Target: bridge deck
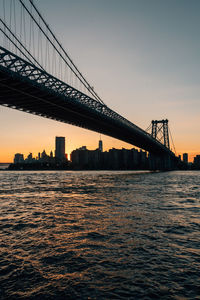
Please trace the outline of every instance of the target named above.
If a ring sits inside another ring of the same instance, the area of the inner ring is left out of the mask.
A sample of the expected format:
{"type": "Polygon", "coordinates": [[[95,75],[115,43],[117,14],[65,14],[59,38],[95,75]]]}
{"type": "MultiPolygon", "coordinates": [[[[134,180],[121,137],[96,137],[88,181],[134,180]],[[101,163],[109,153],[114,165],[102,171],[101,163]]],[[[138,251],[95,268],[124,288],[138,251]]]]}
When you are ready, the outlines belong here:
{"type": "Polygon", "coordinates": [[[134,145],[152,153],[159,154],[167,154],[174,157],[172,152],[162,144],[153,138],[147,133],[106,106],[84,94],[63,82],[59,80],[5,49],[0,46],[0,104],[6,106],[55,120],[67,123],[108,135],[134,145]]]}

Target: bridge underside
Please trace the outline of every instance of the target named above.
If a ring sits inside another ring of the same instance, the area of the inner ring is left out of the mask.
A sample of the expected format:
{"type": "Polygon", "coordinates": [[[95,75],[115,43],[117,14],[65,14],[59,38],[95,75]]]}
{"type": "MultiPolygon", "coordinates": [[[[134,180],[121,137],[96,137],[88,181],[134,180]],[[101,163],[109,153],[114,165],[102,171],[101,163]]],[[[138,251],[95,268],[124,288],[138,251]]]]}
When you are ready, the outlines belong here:
{"type": "Polygon", "coordinates": [[[108,114],[102,113],[106,109],[112,113],[113,111],[101,104],[101,109],[94,109],[77,100],[77,97],[71,94],[68,96],[58,93],[54,90],[49,88],[44,85],[32,80],[28,76],[21,75],[17,72],[12,71],[10,67],[8,68],[0,64],[0,104],[9,107],[58,121],[67,123],[98,132],[118,139],[126,142],[150,152],[159,155],[173,155],[173,153],[163,145],[153,138],[147,133],[127,120],[122,117],[117,119],[108,114]]]}

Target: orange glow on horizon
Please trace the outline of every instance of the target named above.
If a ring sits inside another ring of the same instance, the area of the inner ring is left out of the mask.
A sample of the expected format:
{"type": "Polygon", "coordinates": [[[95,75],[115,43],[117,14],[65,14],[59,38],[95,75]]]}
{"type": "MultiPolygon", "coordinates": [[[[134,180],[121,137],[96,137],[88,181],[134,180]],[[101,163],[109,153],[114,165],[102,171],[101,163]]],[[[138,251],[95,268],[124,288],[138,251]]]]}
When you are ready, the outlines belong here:
{"type": "MultiPolygon", "coordinates": [[[[51,151],[55,152],[55,136],[61,136],[65,137],[66,151],[70,159],[70,153],[74,150],[82,146],[86,146],[90,150],[98,149],[98,144],[100,137],[100,134],[95,132],[67,124],[45,119],[41,117],[35,116],[21,112],[12,110],[8,108],[2,108],[2,123],[1,140],[0,159],[0,163],[9,163],[13,162],[15,152],[16,153],[23,153],[25,158],[31,152],[35,158],[38,156],[38,152],[45,150],[48,155],[51,151]],[[14,120],[15,127],[10,121],[8,124],[7,119],[14,120]]],[[[174,134],[174,138],[177,155],[179,154],[188,153],[189,161],[193,163],[193,158],[200,153],[200,143],[193,132],[189,130],[189,135],[185,136],[182,130],[178,129],[174,134]]],[[[137,147],[105,135],[101,135],[101,138],[103,142],[103,151],[106,151],[112,148],[122,149],[121,148],[129,149],[137,147]]],[[[144,124],[142,123],[137,125],[144,129],[144,124]]]]}
{"type": "MultiPolygon", "coordinates": [[[[52,150],[54,155],[55,153],[54,137],[50,144],[42,147],[40,140],[37,144],[33,141],[31,144],[26,145],[22,144],[20,147],[19,145],[14,147],[7,145],[7,147],[1,147],[0,158],[0,163],[12,163],[14,158],[15,153],[20,153],[24,154],[24,158],[26,158],[30,152],[33,154],[33,157],[37,157],[39,152],[41,153],[44,149],[48,155],[49,155],[52,150]]],[[[66,136],[66,154],[69,159],[72,151],[82,146],[86,146],[90,150],[94,150],[98,148],[98,141],[97,135],[95,140],[87,137],[86,139],[80,137],[77,142],[75,141],[70,141],[66,136]],[[85,140],[85,142],[82,141],[85,140]]],[[[137,148],[137,147],[115,139],[105,136],[101,138],[103,142],[103,151],[107,151],[112,148],[116,148],[119,149],[124,148],[128,149],[137,148]]],[[[199,152],[193,151],[178,151],[176,156],[181,155],[181,160],[184,153],[188,153],[188,161],[193,163],[193,160],[196,155],[200,155],[200,150],[199,152]]]]}
{"type": "MultiPolygon", "coordinates": [[[[39,152],[41,153],[44,149],[48,155],[49,155],[52,150],[54,155],[55,154],[55,150],[54,139],[53,142],[49,145],[45,147],[41,147],[41,145],[35,145],[34,143],[34,147],[29,146],[31,145],[25,146],[23,145],[20,147],[7,148],[1,149],[0,158],[0,163],[12,163],[14,158],[15,153],[20,153],[24,154],[24,158],[26,158],[30,152],[31,154],[32,152],[33,157],[37,157],[39,152]]],[[[88,150],[94,150],[98,148],[98,139],[97,139],[94,144],[94,141],[89,140],[84,143],[80,142],[69,143],[69,142],[66,137],[66,154],[69,160],[72,151],[82,146],[86,146],[88,150]]],[[[117,148],[119,149],[124,148],[129,149],[134,148],[138,148],[126,143],[118,140],[107,137],[105,138],[106,142],[102,137],[103,143],[103,151],[107,151],[112,148],[117,148]]]]}

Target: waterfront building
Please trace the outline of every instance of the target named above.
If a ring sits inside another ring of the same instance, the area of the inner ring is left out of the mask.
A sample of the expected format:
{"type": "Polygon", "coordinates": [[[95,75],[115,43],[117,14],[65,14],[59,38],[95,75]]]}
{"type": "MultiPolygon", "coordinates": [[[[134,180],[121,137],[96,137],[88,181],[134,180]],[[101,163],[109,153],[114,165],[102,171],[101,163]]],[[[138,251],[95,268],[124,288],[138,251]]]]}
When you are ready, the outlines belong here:
{"type": "Polygon", "coordinates": [[[100,169],[123,170],[145,169],[149,168],[147,153],[141,150],[140,152],[134,148],[130,150],[125,148],[119,149],[112,148],[108,151],[102,152],[99,148],[95,150],[88,150],[84,145],[80,148],[72,151],[71,156],[72,168],[77,169],[100,169]]]}
{"type": "Polygon", "coordinates": [[[47,156],[46,151],[44,149],[41,155],[41,159],[44,160],[47,156]]]}
{"type": "Polygon", "coordinates": [[[28,163],[32,163],[33,162],[33,158],[32,153],[28,153],[30,154],[27,156],[26,162],[28,163]]]}
{"type": "Polygon", "coordinates": [[[65,137],[56,137],[55,142],[55,158],[60,161],[66,161],[65,150],[65,137]]]}
{"type": "Polygon", "coordinates": [[[109,150],[109,158],[108,165],[108,169],[112,169],[116,170],[117,169],[121,169],[122,159],[122,155],[121,150],[113,148],[109,150]]]}
{"type": "Polygon", "coordinates": [[[82,147],[72,151],[71,156],[71,160],[73,168],[78,169],[97,169],[101,168],[101,152],[99,149],[93,150],[89,150],[85,147],[87,146],[82,146],[82,147]]]}
{"type": "Polygon", "coordinates": [[[147,153],[144,151],[140,150],[139,156],[140,154],[140,160],[139,164],[141,169],[146,169],[148,167],[147,158],[147,153]]]}
{"type": "Polygon", "coordinates": [[[94,150],[88,150],[89,167],[91,169],[100,169],[101,167],[101,156],[102,152],[98,149],[94,150]]]}
{"type": "Polygon", "coordinates": [[[188,164],[188,153],[184,153],[183,156],[183,162],[186,164],[188,164]]]}
{"type": "Polygon", "coordinates": [[[16,153],[14,157],[14,164],[17,164],[25,162],[24,161],[24,155],[20,153],[16,153]]]}
{"type": "Polygon", "coordinates": [[[98,148],[102,153],[103,151],[103,144],[102,140],[99,140],[99,148],[98,148]]]}
{"type": "Polygon", "coordinates": [[[194,158],[193,165],[195,169],[200,169],[200,155],[196,155],[194,158]]]}

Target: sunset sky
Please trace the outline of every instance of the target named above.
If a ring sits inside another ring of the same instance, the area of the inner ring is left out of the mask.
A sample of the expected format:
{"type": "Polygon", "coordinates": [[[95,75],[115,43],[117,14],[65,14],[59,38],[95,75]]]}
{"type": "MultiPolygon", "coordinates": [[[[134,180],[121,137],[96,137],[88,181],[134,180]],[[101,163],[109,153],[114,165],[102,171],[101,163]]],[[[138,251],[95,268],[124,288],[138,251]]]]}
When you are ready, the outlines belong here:
{"type": "MultiPolygon", "coordinates": [[[[153,119],[168,118],[177,154],[188,152],[192,156],[200,153],[200,16],[200,0],[194,0],[64,0],[41,0],[35,2],[37,6],[54,32],[76,64],[107,105],[120,114],[143,129],[147,128],[153,119]]],[[[34,156],[45,149],[48,153],[55,148],[55,136],[66,136],[66,150],[68,154],[74,149],[85,145],[90,149],[94,149],[98,146],[99,134],[73,126],[39,117],[0,106],[0,162],[11,162],[16,152],[27,154],[31,151],[34,156]]],[[[106,136],[102,136],[104,150],[114,147],[119,148],[123,147],[132,148],[132,146],[106,136]]]]}

